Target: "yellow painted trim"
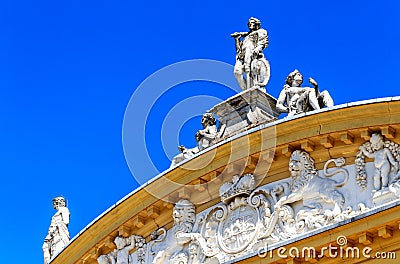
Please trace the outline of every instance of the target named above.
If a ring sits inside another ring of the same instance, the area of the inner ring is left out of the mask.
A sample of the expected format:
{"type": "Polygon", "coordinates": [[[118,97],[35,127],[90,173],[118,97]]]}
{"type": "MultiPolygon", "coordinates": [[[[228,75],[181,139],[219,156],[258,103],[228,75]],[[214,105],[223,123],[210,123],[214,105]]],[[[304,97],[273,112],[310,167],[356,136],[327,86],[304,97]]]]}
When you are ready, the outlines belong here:
{"type": "MultiPolygon", "coordinates": [[[[275,126],[265,126],[249,134],[245,134],[240,137],[211,149],[186,163],[192,166],[199,166],[209,158],[213,161],[203,168],[193,171],[177,168],[166,173],[161,177],[150,183],[147,187],[152,192],[156,193],[161,197],[167,197],[171,195],[175,195],[179,188],[168,181],[172,181],[182,184],[188,184],[209,174],[221,172],[228,164],[248,157],[247,152],[244,156],[240,150],[250,142],[250,150],[248,154],[252,156],[257,155],[269,148],[271,133],[276,128],[276,141],[277,149],[274,160],[268,172],[268,177],[264,178],[263,183],[274,181],[288,177],[287,170],[288,157],[283,154],[287,148],[299,148],[304,140],[310,140],[316,147],[311,154],[315,159],[318,167],[318,161],[323,161],[332,156],[343,155],[347,158],[349,163],[354,163],[354,157],[360,143],[366,141],[360,137],[362,128],[367,128],[374,132],[384,126],[389,125],[395,129],[400,129],[400,101],[385,101],[351,106],[332,110],[324,110],[320,112],[289,120],[278,121],[275,126]],[[328,149],[318,143],[323,135],[329,135],[330,139],[334,141],[334,146],[328,149]],[[345,132],[351,135],[339,134],[345,132]]],[[[159,199],[151,195],[143,188],[132,193],[125,198],[116,206],[110,210],[90,225],[65,248],[51,263],[56,264],[90,263],[94,261],[97,254],[101,254],[102,246],[106,240],[116,236],[122,225],[131,226],[131,231],[139,235],[147,236],[158,226],[170,226],[172,221],[171,207],[161,207],[160,216],[155,219],[143,216],[146,225],[142,228],[135,228],[131,222],[134,217],[140,214],[151,205],[162,203],[159,199]],[[84,257],[89,259],[83,261],[84,257]]],[[[218,199],[214,199],[207,203],[196,207],[200,211],[220,201],[218,199]]],[[[265,172],[261,167],[259,170],[262,177],[265,172]]]]}

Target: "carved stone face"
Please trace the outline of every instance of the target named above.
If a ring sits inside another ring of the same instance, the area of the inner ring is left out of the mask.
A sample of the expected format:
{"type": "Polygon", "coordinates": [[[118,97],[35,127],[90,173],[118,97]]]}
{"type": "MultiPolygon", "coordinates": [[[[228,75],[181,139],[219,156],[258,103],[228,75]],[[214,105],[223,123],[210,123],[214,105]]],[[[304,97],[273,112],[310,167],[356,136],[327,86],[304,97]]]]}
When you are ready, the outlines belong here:
{"type": "Polygon", "coordinates": [[[293,84],[291,85],[295,86],[299,86],[301,85],[303,81],[303,77],[301,73],[297,71],[294,76],[293,79],[293,84]]]}
{"type": "Polygon", "coordinates": [[[206,128],[208,126],[214,125],[216,124],[216,120],[215,120],[214,116],[211,115],[213,114],[207,113],[202,116],[201,124],[202,123],[203,128],[206,128]]]}
{"type": "Polygon", "coordinates": [[[298,156],[293,156],[295,157],[291,157],[289,164],[289,170],[293,178],[297,178],[301,173],[301,167],[302,167],[300,159],[298,156]]]}
{"type": "Polygon", "coordinates": [[[255,22],[253,21],[249,21],[248,26],[250,30],[255,30],[256,26],[255,22]]]}
{"type": "Polygon", "coordinates": [[[66,205],[65,199],[62,197],[55,197],[57,198],[53,198],[52,202],[53,206],[53,208],[57,210],[61,207],[65,207],[66,205]]]}
{"type": "Polygon", "coordinates": [[[57,201],[53,200],[52,204],[54,209],[57,210],[59,209],[59,205],[57,201]]]}
{"type": "Polygon", "coordinates": [[[249,30],[251,31],[255,31],[255,30],[259,29],[260,25],[259,27],[259,21],[258,21],[254,18],[250,18],[247,25],[248,25],[249,30]]]}
{"type": "Polygon", "coordinates": [[[184,206],[177,204],[174,208],[173,212],[173,216],[174,222],[178,224],[182,222],[184,220],[182,219],[184,216],[184,210],[185,210],[184,206]]]}
{"type": "Polygon", "coordinates": [[[116,245],[117,249],[121,249],[125,247],[125,243],[126,244],[124,239],[120,237],[116,237],[114,241],[115,245],[116,245]]]}
{"type": "Polygon", "coordinates": [[[173,210],[173,217],[175,225],[178,225],[182,223],[189,222],[194,222],[195,216],[195,209],[193,205],[187,200],[180,200],[175,206],[173,210]]]}
{"type": "Polygon", "coordinates": [[[375,150],[379,150],[383,148],[384,144],[382,137],[378,134],[373,134],[370,139],[371,145],[371,147],[375,150]]]}
{"type": "Polygon", "coordinates": [[[300,87],[300,86],[303,82],[303,77],[301,73],[296,69],[288,75],[286,79],[286,84],[293,87],[300,87]]]}

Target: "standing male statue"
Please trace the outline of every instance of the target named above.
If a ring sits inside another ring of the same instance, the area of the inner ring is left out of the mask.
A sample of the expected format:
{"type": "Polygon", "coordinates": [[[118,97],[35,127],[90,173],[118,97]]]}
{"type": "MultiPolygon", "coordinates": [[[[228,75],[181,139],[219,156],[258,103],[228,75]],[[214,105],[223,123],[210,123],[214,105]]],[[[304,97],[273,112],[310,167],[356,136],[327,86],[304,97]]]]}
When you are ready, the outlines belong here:
{"type": "Polygon", "coordinates": [[[249,32],[236,32],[230,35],[235,39],[236,51],[236,61],[234,69],[234,74],[240,87],[244,90],[254,87],[265,87],[270,77],[270,68],[269,63],[264,56],[263,51],[268,45],[268,38],[267,31],[260,27],[261,23],[257,18],[251,17],[248,21],[249,32]]]}
{"type": "Polygon", "coordinates": [[[44,263],[47,264],[54,255],[63,249],[70,239],[68,228],[70,213],[66,206],[66,202],[64,197],[57,197],[52,199],[53,206],[57,211],[53,216],[49,227],[47,236],[46,236],[42,247],[44,256],[44,263]]]}

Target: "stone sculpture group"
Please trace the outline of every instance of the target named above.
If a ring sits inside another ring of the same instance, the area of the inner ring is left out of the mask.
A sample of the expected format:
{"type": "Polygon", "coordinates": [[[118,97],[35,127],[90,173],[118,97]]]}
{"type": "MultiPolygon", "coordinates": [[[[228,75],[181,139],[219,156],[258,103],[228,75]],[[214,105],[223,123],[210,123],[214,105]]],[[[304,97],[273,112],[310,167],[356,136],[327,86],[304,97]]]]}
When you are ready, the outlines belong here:
{"type": "MultiPolygon", "coordinates": [[[[303,150],[294,150],[291,154],[288,166],[289,178],[257,187],[253,174],[232,175],[231,180],[221,185],[219,190],[220,198],[219,203],[197,214],[194,205],[187,199],[180,200],[175,204],[172,215],[173,225],[171,229],[160,228],[154,231],[147,242],[143,237],[134,234],[128,237],[116,236],[114,240],[115,249],[97,257],[98,264],[123,264],[146,263],[161,264],[165,263],[178,264],[220,263],[231,262],[238,258],[255,252],[265,244],[271,245],[292,239],[311,231],[324,229],[334,224],[364,213],[372,208],[400,198],[400,145],[386,139],[379,133],[372,133],[369,140],[359,147],[354,165],[346,165],[344,158],[329,159],[322,170],[317,170],[314,160],[309,153],[303,150]],[[370,192],[361,199],[356,199],[350,194],[357,185],[361,192],[370,192]],[[373,159],[373,170],[366,167],[365,157],[373,159]],[[372,184],[368,183],[372,177],[372,184]]],[[[320,91],[317,82],[312,78],[307,79],[313,87],[302,87],[303,76],[297,69],[289,74],[277,100],[267,94],[265,89],[270,77],[270,66],[264,55],[263,50],[268,47],[268,35],[258,19],[251,17],[248,22],[249,32],[236,32],[230,35],[235,39],[236,59],[234,74],[243,92],[217,105],[202,116],[202,129],[195,134],[196,144],[195,148],[177,147],[181,153],[172,160],[171,168],[228,137],[260,124],[276,120],[280,113],[287,113],[289,117],[310,111],[333,106],[333,101],[328,91],[320,91]],[[218,128],[215,113],[220,119],[218,128]]],[[[43,247],[45,264],[69,242],[68,224],[70,220],[64,197],[55,197],[52,204],[57,211],[53,217],[43,247]]]]}
{"type": "Polygon", "coordinates": [[[314,87],[302,87],[303,77],[299,71],[295,70],[287,75],[286,82],[277,99],[267,94],[265,88],[270,78],[270,65],[263,52],[268,46],[268,34],[266,30],[261,27],[261,23],[259,19],[252,17],[247,22],[249,31],[245,32],[236,32],[231,34],[235,41],[236,53],[236,60],[234,68],[234,75],[243,92],[215,106],[204,114],[202,120],[203,130],[199,130],[195,136],[197,144],[194,148],[187,148],[183,146],[177,147],[181,153],[174,157],[171,164],[172,168],[181,162],[192,157],[197,153],[211,146],[224,139],[249,129],[255,126],[274,121],[277,119],[280,113],[286,113],[289,117],[310,111],[333,106],[334,102],[328,91],[320,91],[317,83],[313,78],[309,77],[309,82],[314,87]],[[219,117],[220,127],[217,129],[215,115],[219,117]]]}
{"type": "Polygon", "coordinates": [[[326,161],[322,170],[317,170],[313,159],[309,153],[303,150],[294,150],[291,154],[288,166],[289,178],[257,187],[253,174],[233,175],[231,180],[221,185],[219,191],[221,202],[197,214],[195,212],[195,206],[188,200],[181,200],[176,203],[172,215],[174,222],[173,227],[168,230],[162,228],[155,230],[147,243],[142,239],[140,246],[136,245],[137,250],[129,256],[124,254],[133,248],[135,235],[129,238],[115,238],[116,250],[107,255],[101,255],[98,260],[99,264],[119,263],[188,264],[213,263],[230,263],[240,257],[255,253],[265,244],[272,246],[283,241],[288,241],[312,231],[326,229],[335,224],[365,213],[379,205],[379,197],[391,196],[391,201],[400,199],[400,174],[397,170],[400,159],[400,147],[390,141],[385,141],[381,134],[373,133],[369,142],[362,144],[358,153],[358,160],[367,155],[374,159],[374,169],[365,169],[364,163],[364,172],[371,178],[386,182],[386,176],[389,185],[381,184],[368,187],[360,184],[359,177],[360,162],[353,165],[345,165],[345,159],[340,157],[326,161]],[[360,199],[354,198],[354,182],[359,184],[361,192],[368,191],[370,195],[360,199]],[[114,262],[119,257],[109,257],[123,255],[126,261],[114,262]],[[119,246],[118,240],[128,241],[119,246]],[[380,143],[372,146],[376,142],[380,143]],[[381,170],[386,166],[386,170],[381,170]]]}

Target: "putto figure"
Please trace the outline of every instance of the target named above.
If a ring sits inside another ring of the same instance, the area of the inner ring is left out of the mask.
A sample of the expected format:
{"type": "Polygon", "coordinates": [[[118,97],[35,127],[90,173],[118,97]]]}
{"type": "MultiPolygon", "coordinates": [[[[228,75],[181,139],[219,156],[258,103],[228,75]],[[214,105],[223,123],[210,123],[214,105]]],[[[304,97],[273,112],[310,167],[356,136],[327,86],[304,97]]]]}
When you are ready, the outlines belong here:
{"type": "Polygon", "coordinates": [[[47,264],[53,256],[64,248],[70,239],[68,228],[70,213],[66,206],[66,202],[64,197],[55,197],[52,201],[54,209],[58,211],[53,215],[47,236],[45,238],[44,243],[42,247],[44,256],[44,263],[47,264]]]}
{"type": "Polygon", "coordinates": [[[309,80],[310,84],[314,86],[313,88],[309,87],[300,87],[303,82],[303,75],[297,70],[295,70],[289,74],[286,79],[286,83],[283,88],[278,98],[276,106],[278,110],[282,113],[288,113],[288,116],[292,116],[296,114],[302,113],[313,110],[318,110],[323,107],[330,107],[334,105],[333,101],[328,91],[320,92],[317,83],[314,79],[310,77],[309,80]]]}
{"type": "Polygon", "coordinates": [[[230,35],[235,39],[236,53],[236,61],[234,69],[234,74],[242,91],[254,87],[265,87],[270,77],[270,68],[269,63],[264,56],[263,51],[268,45],[268,38],[267,31],[261,28],[261,23],[257,18],[251,17],[248,21],[249,32],[236,32],[230,35]]]}
{"type": "Polygon", "coordinates": [[[363,144],[360,148],[364,155],[369,158],[373,158],[375,167],[375,173],[373,177],[373,182],[374,190],[377,191],[383,188],[387,188],[389,183],[389,176],[392,167],[395,174],[396,174],[399,168],[398,163],[393,156],[389,149],[385,147],[385,143],[383,139],[382,135],[376,133],[372,134],[370,139],[371,147],[372,152],[367,151],[366,147],[363,144]]]}

